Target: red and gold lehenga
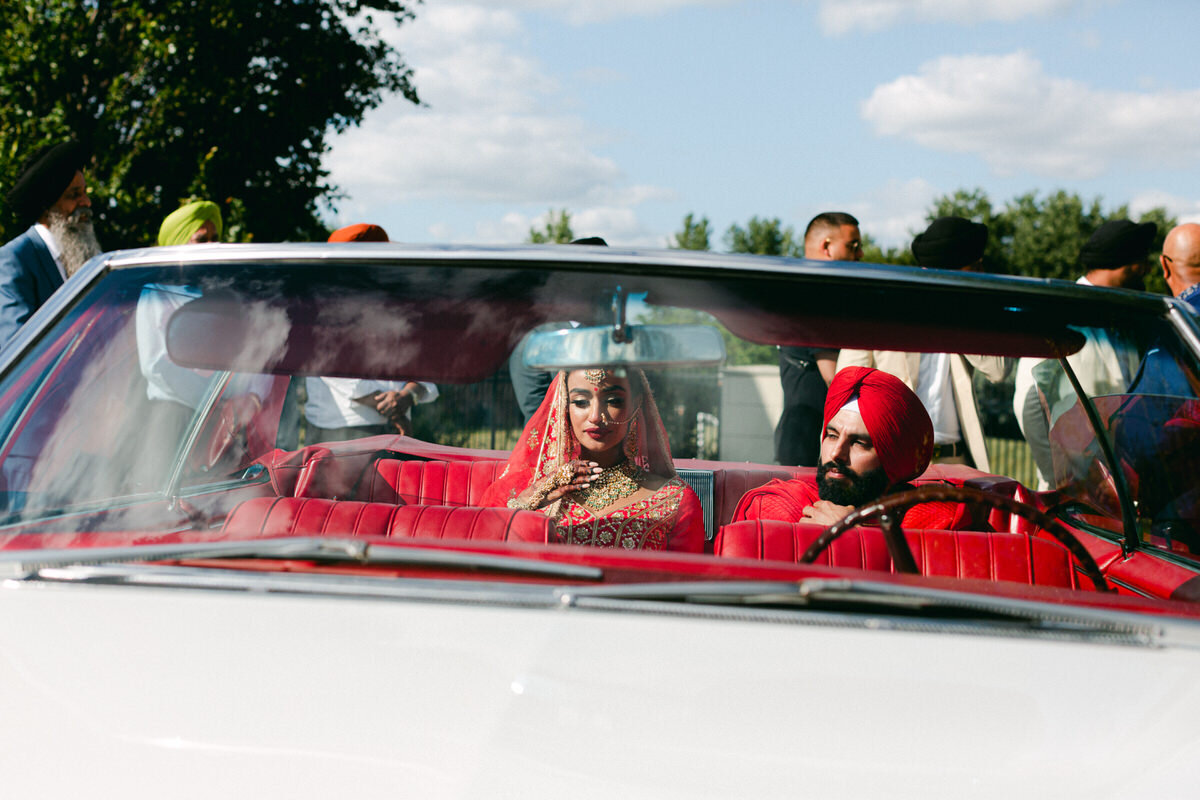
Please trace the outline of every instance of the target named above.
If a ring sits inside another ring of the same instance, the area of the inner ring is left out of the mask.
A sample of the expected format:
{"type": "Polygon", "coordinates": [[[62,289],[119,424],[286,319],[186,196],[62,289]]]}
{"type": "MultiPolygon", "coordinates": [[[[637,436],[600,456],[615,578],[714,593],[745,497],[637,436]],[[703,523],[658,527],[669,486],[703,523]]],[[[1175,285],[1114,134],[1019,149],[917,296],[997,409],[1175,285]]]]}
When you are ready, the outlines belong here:
{"type": "MultiPolygon", "coordinates": [[[[629,382],[639,384],[641,401],[622,443],[625,459],[605,473],[621,473],[644,486],[657,484],[656,477],[665,481],[651,495],[603,513],[584,504],[574,492],[537,510],[555,520],[558,540],[565,544],[623,548],[703,552],[705,537],[701,507],[698,496],[676,474],[661,419],[643,372],[630,369],[629,382]]],[[[483,505],[504,506],[531,486],[551,479],[563,465],[581,457],[581,447],[572,430],[567,404],[568,397],[566,375],[562,371],[554,378],[541,405],[529,420],[501,476],[484,494],[483,505]]],[[[592,480],[593,488],[604,485],[607,474],[592,480]]]]}

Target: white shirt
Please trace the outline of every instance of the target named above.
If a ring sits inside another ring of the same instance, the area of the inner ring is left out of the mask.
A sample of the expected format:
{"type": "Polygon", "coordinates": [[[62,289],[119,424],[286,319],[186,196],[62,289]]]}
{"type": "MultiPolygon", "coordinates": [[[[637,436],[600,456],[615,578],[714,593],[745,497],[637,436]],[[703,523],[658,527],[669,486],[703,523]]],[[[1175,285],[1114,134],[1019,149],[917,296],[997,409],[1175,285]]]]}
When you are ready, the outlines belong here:
{"type": "MultiPolygon", "coordinates": [[[[307,377],[305,382],[308,398],[304,408],[306,419],[319,428],[332,429],[384,424],[387,419],[370,406],[353,401],[376,392],[400,390],[410,381],[383,381],[349,378],[307,377]]],[[[415,403],[427,403],[436,399],[439,393],[436,384],[421,382],[424,392],[414,397],[415,403]]]]}
{"type": "Polygon", "coordinates": [[[34,229],[42,239],[49,251],[64,281],[68,277],[62,261],[62,252],[60,247],[55,238],[50,231],[48,227],[39,222],[34,225],[34,229]]]}
{"type": "MultiPolygon", "coordinates": [[[[1112,337],[1106,330],[1091,328],[1085,331],[1085,343],[1079,351],[1067,356],[1067,360],[1085,392],[1090,396],[1124,393],[1140,361],[1138,351],[1126,342],[1112,337]]],[[[1035,383],[1039,383],[1051,406],[1051,424],[1078,401],[1066,375],[1060,369],[1043,367],[1037,374],[1043,379],[1039,382],[1033,369],[1047,360],[1027,357],[1021,359],[1018,365],[1014,397],[1014,409],[1023,433],[1022,409],[1026,396],[1035,383]]],[[[1076,284],[1094,286],[1086,277],[1079,277],[1076,284]]]]}
{"type": "Polygon", "coordinates": [[[921,353],[915,392],[929,414],[933,424],[935,444],[950,444],[960,441],[962,437],[951,377],[949,355],[945,353],[921,353]]]}
{"type": "MultiPolygon", "coordinates": [[[[199,407],[207,392],[213,371],[192,369],[178,365],[169,358],[166,345],[166,328],[173,313],[187,303],[201,296],[201,291],[190,286],[157,284],[148,284],[141,291],[135,313],[135,329],[140,369],[147,382],[148,399],[172,401],[194,409],[199,407]]],[[[228,390],[236,394],[253,394],[264,400],[273,386],[273,376],[251,373],[235,373],[228,390]]]]}
{"type": "Polygon", "coordinates": [[[140,368],[148,383],[147,396],[154,400],[168,400],[196,409],[205,396],[212,373],[179,366],[169,358],[166,345],[166,327],[173,313],[187,303],[201,295],[199,291],[187,286],[152,284],[144,287],[138,300],[135,317],[136,335],[140,368]]]}

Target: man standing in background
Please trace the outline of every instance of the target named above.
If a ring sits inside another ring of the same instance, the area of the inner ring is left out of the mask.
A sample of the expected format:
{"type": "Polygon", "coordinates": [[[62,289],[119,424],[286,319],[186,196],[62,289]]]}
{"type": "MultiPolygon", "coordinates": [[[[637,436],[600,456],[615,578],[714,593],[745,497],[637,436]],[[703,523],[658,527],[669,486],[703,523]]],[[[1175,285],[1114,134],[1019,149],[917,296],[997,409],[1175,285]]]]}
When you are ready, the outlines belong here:
{"type": "Polygon", "coordinates": [[[89,155],[77,141],[68,141],[42,148],[27,159],[16,182],[6,197],[21,224],[31,226],[0,249],[0,346],[8,342],[24,323],[70,275],[101,250],[92,227],[91,204],[82,170],[89,155]]]}
{"type": "MultiPolygon", "coordinates": [[[[837,362],[838,370],[851,366],[875,367],[896,376],[918,395],[933,422],[934,434],[933,463],[968,463],[983,471],[990,471],[984,434],[975,401],[972,383],[976,370],[992,383],[1000,382],[1013,370],[1015,359],[996,356],[966,355],[955,353],[912,353],[888,351],[842,350],[837,362]]],[[[988,234],[987,226],[959,217],[940,217],[932,222],[925,231],[914,238],[911,251],[921,267],[972,271],[980,271],[988,234]]]]}
{"type": "MultiPolygon", "coordinates": [[[[779,349],[780,378],[783,390],[783,410],[775,431],[775,457],[778,464],[794,466],[815,466],[818,458],[823,410],[827,389],[835,374],[837,351],[782,345],[779,349]]],[[[844,212],[823,212],[812,219],[804,232],[804,258],[815,260],[859,261],[863,257],[858,219],[844,212]]]]}

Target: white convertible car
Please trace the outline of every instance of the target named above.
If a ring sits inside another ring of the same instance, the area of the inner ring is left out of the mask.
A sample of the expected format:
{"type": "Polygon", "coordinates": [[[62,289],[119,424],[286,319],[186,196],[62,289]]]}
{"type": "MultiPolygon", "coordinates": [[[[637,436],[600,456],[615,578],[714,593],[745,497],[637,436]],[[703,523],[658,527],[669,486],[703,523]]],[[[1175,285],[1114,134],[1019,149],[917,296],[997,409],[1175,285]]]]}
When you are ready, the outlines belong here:
{"type": "Polygon", "coordinates": [[[1200,788],[1200,328],[1183,306],[1167,298],[1018,278],[673,251],[637,252],[591,247],[461,249],[352,244],[162,248],[103,254],[72,279],[0,355],[0,779],[9,797],[510,797],[529,798],[1190,797],[1200,788]],[[814,469],[723,460],[717,431],[742,412],[721,403],[722,359],[736,344],[980,354],[1029,359],[1046,426],[1035,446],[1048,482],[961,466],[932,466],[905,491],[866,505],[833,529],[783,520],[734,520],[740,497],[773,479],[812,481],[814,469]],[[557,385],[593,387],[603,407],[582,434],[603,443],[626,402],[658,454],[622,445],[640,471],[557,493],[519,482],[496,502],[527,449],[573,445],[552,435],[557,385]],[[350,385],[350,414],[332,439],[312,408],[321,385],[350,385]],[[522,430],[511,374],[553,379],[534,423],[522,430]],[[1098,347],[1123,367],[1101,380],[1077,360],[1098,347]],[[437,385],[440,397],[417,407],[396,431],[417,382],[437,385]],[[914,502],[940,509],[901,529],[914,502]],[[638,498],[672,498],[660,515],[638,498]]]}

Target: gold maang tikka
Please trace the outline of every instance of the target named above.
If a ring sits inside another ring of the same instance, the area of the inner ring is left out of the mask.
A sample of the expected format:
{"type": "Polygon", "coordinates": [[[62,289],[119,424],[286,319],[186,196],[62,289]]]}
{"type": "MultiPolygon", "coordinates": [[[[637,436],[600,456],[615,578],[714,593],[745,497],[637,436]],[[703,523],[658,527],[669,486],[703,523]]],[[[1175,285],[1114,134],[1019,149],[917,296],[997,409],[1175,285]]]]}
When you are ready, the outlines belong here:
{"type": "Polygon", "coordinates": [[[584,371],[584,376],[586,381],[593,386],[599,388],[608,376],[608,371],[602,367],[595,369],[588,369],[584,371]]]}

